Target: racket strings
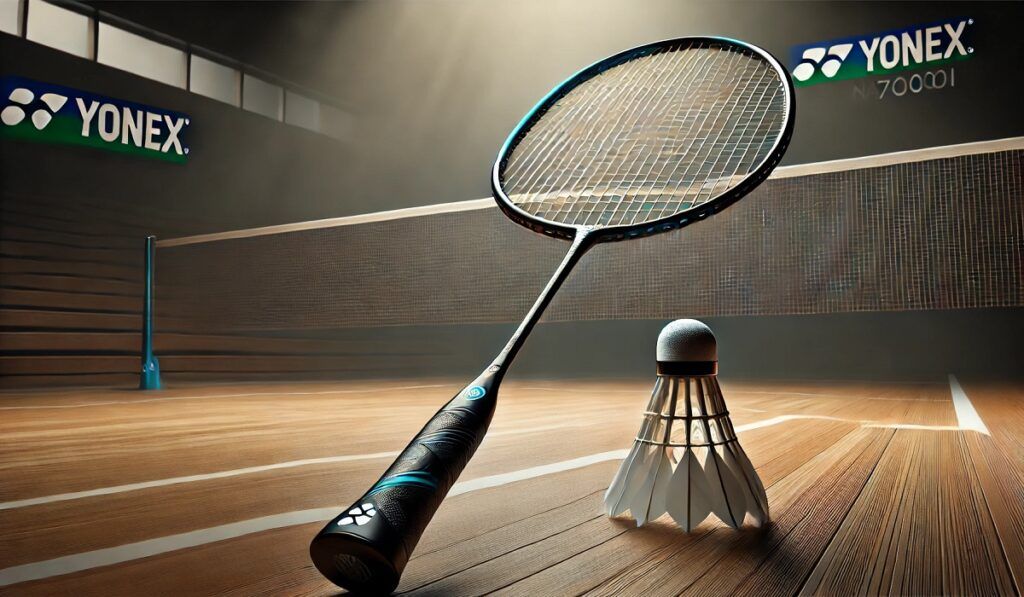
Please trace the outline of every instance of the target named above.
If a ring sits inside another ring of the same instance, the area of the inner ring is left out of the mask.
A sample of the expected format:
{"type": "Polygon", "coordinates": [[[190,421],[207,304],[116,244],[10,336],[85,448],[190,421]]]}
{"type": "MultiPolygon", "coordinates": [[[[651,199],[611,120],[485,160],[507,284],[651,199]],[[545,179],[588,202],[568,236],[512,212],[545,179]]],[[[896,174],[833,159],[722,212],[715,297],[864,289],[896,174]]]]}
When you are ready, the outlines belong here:
{"type": "Polygon", "coordinates": [[[514,147],[502,173],[502,183],[512,202],[533,215],[549,221],[575,225],[600,226],[643,223],[680,212],[713,199],[742,182],[769,155],[784,127],[788,108],[785,84],[767,61],[739,47],[712,42],[688,43],[666,47],[610,68],[577,86],[545,111],[514,147]]]}
{"type": "MultiPolygon", "coordinates": [[[[681,181],[690,181],[684,193],[689,199],[689,204],[681,205],[683,209],[698,205],[717,195],[713,192],[723,182],[724,164],[721,158],[731,141],[734,150],[742,144],[742,139],[732,142],[736,129],[735,125],[728,135],[722,136],[708,144],[708,137],[718,126],[724,115],[727,121],[734,119],[736,124],[740,123],[737,116],[753,110],[743,110],[740,103],[745,101],[751,92],[750,85],[753,73],[743,73],[740,79],[742,87],[739,93],[732,94],[729,99],[722,103],[712,122],[712,127],[707,136],[703,137],[695,159],[689,164],[681,177],[681,181]],[[715,173],[718,164],[723,164],[723,172],[715,173]],[[698,164],[698,169],[691,174],[690,169],[694,164],[698,164]]],[[[760,69],[758,84],[763,83],[769,72],[765,69],[760,69]]],[[[738,170],[734,169],[726,181],[731,180],[738,170]]],[[[659,211],[658,217],[665,213],[663,209],[659,211]]],[[[723,191],[731,186],[727,184],[723,191]]],[[[702,123],[701,128],[706,128],[702,123]]]]}
{"type": "MultiPolygon", "coordinates": [[[[605,213],[614,217],[619,211],[619,207],[623,204],[625,204],[628,202],[623,201],[621,197],[615,197],[618,201],[618,205],[616,205],[614,211],[606,211],[605,213]]],[[[639,179],[639,176],[635,176],[634,178],[639,179]]],[[[649,169],[650,165],[648,164],[647,168],[649,169]]],[[[607,222],[601,222],[606,224],[607,222]]],[[[584,223],[590,223],[589,221],[584,223]]],[[[614,175],[616,173],[613,173],[613,177],[614,175]]]]}
{"type": "Polygon", "coordinates": [[[524,188],[537,189],[523,199],[524,203],[534,203],[545,209],[548,218],[566,218],[575,204],[570,200],[558,202],[550,201],[544,197],[554,189],[568,187],[576,180],[588,173],[588,167],[598,156],[594,143],[625,116],[626,109],[637,107],[636,99],[645,91],[643,75],[652,76],[656,72],[652,69],[644,69],[641,61],[629,61],[617,72],[619,85],[628,85],[629,92],[623,94],[620,102],[610,102],[619,86],[605,83],[608,72],[599,75],[577,95],[572,94],[551,108],[556,112],[551,116],[567,123],[567,130],[562,135],[536,135],[532,137],[548,140],[534,152],[530,170],[526,170],[522,176],[524,188]],[[603,126],[586,126],[590,121],[600,118],[603,126]],[[581,151],[580,146],[589,148],[581,151]],[[600,109],[604,114],[597,114],[600,109]]]}
{"type": "Polygon", "coordinates": [[[570,104],[565,111],[553,115],[566,123],[581,119],[577,116],[582,112],[586,120],[595,118],[594,112],[600,111],[601,125],[586,127],[573,123],[573,129],[585,128],[585,135],[563,136],[563,143],[551,145],[548,150],[560,153],[560,159],[549,160],[549,154],[539,154],[535,162],[540,168],[524,177],[527,186],[535,186],[537,190],[525,199],[525,203],[536,203],[538,207],[545,208],[546,217],[565,222],[575,215],[574,223],[584,223],[587,217],[608,212],[601,195],[594,193],[577,198],[570,195],[550,197],[554,189],[579,188],[584,177],[592,185],[604,166],[600,152],[607,146],[607,152],[613,159],[622,153],[623,140],[618,138],[620,131],[629,130],[624,124],[635,128],[641,115],[640,111],[648,105],[638,100],[655,90],[650,83],[669,69],[664,68],[669,52],[662,51],[644,59],[631,61],[618,69],[603,73],[587,83],[586,88],[600,88],[605,93],[599,96],[589,93],[580,96],[575,105],[570,104]],[[629,89],[628,93],[614,94],[620,88],[629,89]],[[547,177],[542,182],[535,179],[539,174],[547,177]],[[547,176],[550,171],[561,174],[555,177],[547,176]],[[567,162],[571,162],[574,166],[566,167],[567,162]],[[579,151],[581,144],[586,150],[579,151]]]}
{"type": "MultiPolygon", "coordinates": [[[[595,220],[584,218],[583,225],[604,225],[615,222],[621,221],[620,212],[624,215],[629,208],[630,203],[627,198],[641,190],[645,181],[644,171],[650,169],[650,161],[663,154],[670,137],[666,135],[655,135],[654,143],[634,138],[633,143],[625,153],[634,155],[634,159],[630,162],[622,160],[618,168],[608,176],[612,180],[622,180],[621,193],[613,198],[616,202],[611,211],[595,209],[603,203],[597,200],[591,201],[594,208],[591,212],[599,217],[595,220]],[[658,151],[653,150],[659,136],[661,140],[658,151]]],[[[661,95],[654,93],[648,94],[646,109],[640,116],[656,116],[655,110],[664,102],[667,89],[677,81],[686,68],[665,68],[664,73],[673,75],[666,81],[664,75],[655,83],[660,87],[661,95]]],[[[592,184],[592,180],[583,184],[592,184]]],[[[612,189],[605,189],[606,193],[612,189]]]]}

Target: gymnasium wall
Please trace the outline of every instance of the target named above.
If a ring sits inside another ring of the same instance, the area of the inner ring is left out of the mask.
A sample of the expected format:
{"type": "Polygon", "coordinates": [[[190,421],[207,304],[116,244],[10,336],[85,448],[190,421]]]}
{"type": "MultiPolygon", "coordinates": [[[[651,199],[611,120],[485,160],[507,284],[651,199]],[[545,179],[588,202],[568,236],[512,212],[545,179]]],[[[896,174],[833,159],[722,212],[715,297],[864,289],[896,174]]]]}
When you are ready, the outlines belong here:
{"type": "MultiPolygon", "coordinates": [[[[800,163],[1024,134],[1024,124],[1010,98],[1021,97],[1021,42],[1014,29],[1024,14],[1019,4],[693,4],[681,10],[677,2],[599,2],[585,12],[569,2],[352,2],[315,56],[264,50],[268,69],[276,66],[351,105],[358,124],[347,143],[283,124],[196,95],[0,33],[0,75],[18,75],[190,114],[190,159],[184,166],[87,149],[0,139],[0,386],[106,384],[133,385],[138,363],[142,236],[151,233],[163,238],[485,197],[487,167],[506,132],[539,95],[581,64],[631,44],[675,35],[714,32],[760,43],[787,61],[789,46],[969,14],[976,18],[975,56],[959,67],[958,88],[888,101],[860,97],[851,83],[823,84],[798,91],[798,128],[785,163],[800,163]]],[[[722,369],[735,375],[764,376],[783,370],[797,376],[915,378],[945,372],[958,364],[980,374],[1011,375],[1019,368],[1020,308],[982,310],[723,318],[712,321],[733,364],[722,369]]],[[[271,338],[198,333],[165,319],[156,343],[169,379],[233,379],[238,377],[448,375],[472,370],[501,344],[507,325],[362,328],[319,333],[279,331],[271,338]]],[[[643,374],[660,320],[576,322],[541,326],[516,369],[521,375],[643,374]],[[550,354],[568,355],[565,370],[552,370],[550,354]]],[[[192,41],[186,24],[170,33],[192,41]]]]}

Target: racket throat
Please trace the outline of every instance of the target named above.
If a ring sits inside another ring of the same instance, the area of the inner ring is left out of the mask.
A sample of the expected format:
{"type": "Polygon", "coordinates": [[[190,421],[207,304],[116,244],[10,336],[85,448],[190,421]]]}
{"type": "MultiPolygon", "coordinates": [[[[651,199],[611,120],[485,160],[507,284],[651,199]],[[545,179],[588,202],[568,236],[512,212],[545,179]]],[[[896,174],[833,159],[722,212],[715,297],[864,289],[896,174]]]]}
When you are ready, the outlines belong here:
{"type": "Polygon", "coordinates": [[[499,381],[520,350],[527,337],[541,317],[546,308],[575,265],[589,249],[593,246],[597,239],[596,229],[591,227],[580,227],[566,255],[517,329],[503,349],[492,362],[486,371],[496,376],[499,381]]]}

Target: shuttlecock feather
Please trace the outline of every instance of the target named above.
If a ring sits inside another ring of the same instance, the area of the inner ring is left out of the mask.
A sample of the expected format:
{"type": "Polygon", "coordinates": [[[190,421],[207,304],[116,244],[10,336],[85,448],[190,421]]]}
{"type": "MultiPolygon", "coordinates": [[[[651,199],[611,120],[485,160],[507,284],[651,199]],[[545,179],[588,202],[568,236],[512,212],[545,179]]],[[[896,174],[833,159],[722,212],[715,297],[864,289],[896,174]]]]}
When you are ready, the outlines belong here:
{"type": "Polygon", "coordinates": [[[692,530],[713,513],[727,525],[736,529],[748,519],[753,526],[761,526],[769,520],[768,504],[763,485],[737,439],[717,379],[717,350],[713,334],[704,324],[691,320],[678,320],[665,328],[659,338],[658,351],[659,374],[639,432],[630,451],[617,472],[605,496],[606,511],[611,517],[629,511],[640,526],[667,513],[686,531],[692,530]]]}

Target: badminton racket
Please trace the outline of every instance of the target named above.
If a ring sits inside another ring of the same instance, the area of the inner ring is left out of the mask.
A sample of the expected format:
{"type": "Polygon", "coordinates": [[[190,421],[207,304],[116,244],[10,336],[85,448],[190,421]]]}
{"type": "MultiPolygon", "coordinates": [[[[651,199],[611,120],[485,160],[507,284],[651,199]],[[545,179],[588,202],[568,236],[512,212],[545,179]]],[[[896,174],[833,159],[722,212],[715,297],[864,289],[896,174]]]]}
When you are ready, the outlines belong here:
{"type": "Polygon", "coordinates": [[[534,231],[572,242],[568,253],[510,340],[483,372],[450,400],[422,429],[385,473],[360,499],[325,526],[310,544],[311,557],[317,569],[335,584],[357,592],[392,592],[425,527],[481,442],[492,418],[501,380],[549,302],[583,254],[597,243],[626,240],[677,229],[712,215],[742,198],[767,177],[783,155],[792,133],[794,109],[792,81],[774,57],[756,46],[724,38],[690,37],[657,42],[619,53],[585,68],[554,89],[528,113],[502,145],[492,170],[492,189],[499,208],[514,221],[534,231]]]}

